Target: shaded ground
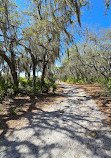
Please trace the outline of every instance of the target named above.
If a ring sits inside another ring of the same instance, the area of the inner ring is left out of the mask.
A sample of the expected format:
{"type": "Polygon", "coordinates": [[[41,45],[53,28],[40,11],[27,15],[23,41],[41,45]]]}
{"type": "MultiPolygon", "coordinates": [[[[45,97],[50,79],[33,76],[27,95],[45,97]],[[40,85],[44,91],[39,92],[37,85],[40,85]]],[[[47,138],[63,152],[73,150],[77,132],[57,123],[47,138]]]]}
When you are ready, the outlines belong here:
{"type": "Polygon", "coordinates": [[[30,96],[20,97],[16,97],[12,99],[10,98],[5,98],[5,99],[1,105],[0,103],[0,137],[4,137],[5,135],[9,135],[11,133],[12,129],[19,129],[25,125],[25,124],[29,122],[26,118],[25,120],[25,115],[30,113],[41,109],[41,110],[45,107],[49,106],[51,104],[55,101],[58,100],[63,99],[62,91],[64,91],[58,85],[58,89],[56,93],[56,94],[49,93],[47,94],[41,94],[40,96],[33,98],[28,97],[30,96]]]}
{"type": "Polygon", "coordinates": [[[29,158],[87,158],[111,158],[111,132],[110,128],[106,124],[104,115],[100,112],[97,106],[93,100],[82,90],[74,87],[75,86],[64,84],[63,83],[60,85],[61,89],[60,98],[53,103],[50,102],[50,105],[45,102],[46,105],[41,108],[37,106],[35,106],[37,102],[32,103],[33,110],[29,110],[26,114],[24,113],[23,117],[27,122],[19,128],[14,127],[6,129],[4,133],[2,133],[2,137],[0,139],[0,158],[24,158],[22,157],[29,158]],[[11,134],[7,134],[9,129],[11,134]]]}
{"type": "Polygon", "coordinates": [[[105,87],[104,89],[101,84],[97,83],[93,83],[91,84],[75,84],[75,86],[83,89],[91,96],[92,96],[92,97],[99,107],[100,110],[107,116],[106,120],[109,125],[111,126],[111,94],[107,94],[106,89],[105,91],[105,87]]]}

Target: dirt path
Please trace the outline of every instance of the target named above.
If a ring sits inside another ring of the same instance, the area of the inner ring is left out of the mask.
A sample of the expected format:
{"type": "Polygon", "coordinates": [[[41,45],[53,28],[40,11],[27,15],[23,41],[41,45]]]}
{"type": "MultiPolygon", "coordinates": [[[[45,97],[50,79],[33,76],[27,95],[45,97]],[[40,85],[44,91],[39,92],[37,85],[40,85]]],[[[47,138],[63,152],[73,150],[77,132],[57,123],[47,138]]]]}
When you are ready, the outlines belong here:
{"type": "Polygon", "coordinates": [[[93,100],[84,91],[74,87],[74,86],[61,83],[61,85],[64,89],[63,96],[64,94],[64,99],[60,99],[53,104],[49,106],[44,107],[43,110],[36,110],[25,116],[26,120],[27,118],[29,122],[20,129],[13,129],[12,133],[10,133],[10,136],[6,136],[0,140],[0,158],[80,158],[111,158],[111,132],[110,128],[106,126],[105,120],[105,116],[101,113],[93,100]]]}
{"type": "Polygon", "coordinates": [[[82,89],[86,91],[85,92],[91,96],[98,106],[101,111],[103,112],[106,117],[106,121],[109,126],[111,126],[111,95],[103,85],[99,83],[95,82],[96,83],[84,84],[78,83],[74,84],[74,86],[82,89]]]}

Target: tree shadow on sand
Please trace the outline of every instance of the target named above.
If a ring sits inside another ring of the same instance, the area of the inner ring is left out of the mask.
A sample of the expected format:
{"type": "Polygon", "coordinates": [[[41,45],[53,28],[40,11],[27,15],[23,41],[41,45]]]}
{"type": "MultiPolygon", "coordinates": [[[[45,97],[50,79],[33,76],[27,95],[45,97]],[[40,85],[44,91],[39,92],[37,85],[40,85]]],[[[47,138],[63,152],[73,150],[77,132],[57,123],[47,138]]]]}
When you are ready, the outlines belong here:
{"type": "MultiPolygon", "coordinates": [[[[87,131],[90,131],[90,129],[84,125],[88,124],[99,123],[98,117],[94,122],[94,120],[90,120],[87,116],[83,115],[80,115],[70,111],[69,110],[73,104],[77,104],[78,105],[75,99],[71,104],[71,100],[69,100],[69,105],[64,106],[64,110],[47,111],[43,110],[38,106],[36,106],[37,99],[27,101],[26,99],[21,105],[27,103],[25,102],[31,103],[29,107],[28,112],[26,112],[22,111],[22,114],[17,116],[16,119],[18,119],[23,116],[24,118],[28,120],[28,124],[27,124],[19,129],[11,129],[11,134],[7,138],[6,133],[8,132],[9,128],[6,122],[8,116],[4,116],[0,119],[5,122],[5,128],[1,136],[0,143],[0,157],[3,158],[3,157],[8,158],[10,157],[17,158],[29,157],[34,158],[47,158],[45,157],[50,158],[57,157],[59,154],[59,157],[64,157],[64,155],[61,155],[64,149],[65,148],[63,147],[68,148],[68,142],[64,142],[68,140],[72,142],[73,142],[73,146],[71,150],[72,150],[76,153],[77,153],[76,146],[76,142],[78,142],[79,146],[79,148],[84,150],[82,151],[86,152],[86,157],[91,157],[91,155],[87,156],[87,149],[92,155],[92,157],[97,157],[95,156],[106,158],[110,158],[111,144],[111,138],[107,134],[108,130],[103,128],[101,128],[97,131],[98,137],[99,138],[92,137],[87,135],[87,131]]],[[[83,152],[79,150],[78,152],[83,152]]],[[[66,150],[65,152],[69,150],[65,149],[66,150]]],[[[69,95],[71,94],[67,92],[69,95]]]]}
{"type": "Polygon", "coordinates": [[[2,138],[0,141],[1,154],[3,152],[6,158],[10,157],[8,156],[12,154],[14,158],[25,156],[26,157],[48,157],[52,158],[54,155],[52,154],[55,149],[55,152],[58,148],[61,152],[62,148],[61,142],[57,142],[55,136],[55,143],[51,142],[46,139],[47,135],[51,135],[49,134],[55,132],[59,133],[64,134],[64,136],[70,139],[74,139],[76,141],[80,142],[81,145],[87,145],[87,149],[88,149],[92,152],[94,156],[98,155],[101,157],[111,158],[106,153],[110,151],[111,143],[111,138],[108,138],[107,135],[102,134],[107,131],[102,131],[102,130],[98,131],[99,138],[97,139],[101,142],[99,142],[94,138],[90,138],[86,136],[86,131],[89,129],[79,123],[80,120],[89,122],[90,121],[86,118],[82,116],[71,113],[64,112],[60,110],[55,111],[53,112],[49,112],[41,110],[40,109],[38,113],[34,112],[29,113],[31,114],[25,116],[29,121],[28,125],[18,130],[12,131],[12,135],[11,133],[13,139],[11,140],[6,137],[2,138]],[[23,133],[23,135],[19,136],[19,133],[23,133]],[[26,138],[22,138],[20,137],[25,137],[26,135],[26,138]],[[24,148],[24,151],[22,151],[22,148],[24,148]]]}

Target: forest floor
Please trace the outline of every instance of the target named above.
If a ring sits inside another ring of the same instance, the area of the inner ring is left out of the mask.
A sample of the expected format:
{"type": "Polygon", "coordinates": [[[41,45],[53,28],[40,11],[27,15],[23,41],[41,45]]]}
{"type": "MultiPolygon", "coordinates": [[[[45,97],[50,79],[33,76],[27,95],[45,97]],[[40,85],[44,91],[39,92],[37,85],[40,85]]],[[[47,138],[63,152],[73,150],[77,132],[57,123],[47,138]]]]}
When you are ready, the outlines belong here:
{"type": "Polygon", "coordinates": [[[0,106],[0,137],[4,137],[4,135],[8,135],[10,134],[10,130],[8,129],[19,129],[23,127],[24,125],[28,123],[28,120],[23,118],[25,115],[38,110],[42,110],[46,107],[51,105],[52,104],[56,101],[62,99],[63,99],[62,91],[63,91],[58,85],[58,88],[56,92],[56,94],[51,93],[45,94],[45,93],[40,95],[37,97],[31,98],[28,96],[24,96],[16,97],[12,98],[6,97],[0,106]]]}
{"type": "MultiPolygon", "coordinates": [[[[109,116],[106,116],[99,110],[97,105],[94,101],[89,95],[84,92],[82,85],[75,85],[63,83],[60,83],[56,94],[45,94],[35,98],[23,97],[16,97],[13,99],[6,98],[1,106],[0,119],[0,158],[21,158],[25,157],[32,158],[68,158],[66,157],[75,158],[111,158],[111,128],[107,125],[106,121],[109,116]],[[14,111],[15,107],[17,109],[14,111]]],[[[91,91],[92,85],[87,85],[87,92],[91,91]]],[[[95,84],[98,90],[100,85],[95,84]]],[[[99,91],[104,92],[101,87],[99,91]]]]}

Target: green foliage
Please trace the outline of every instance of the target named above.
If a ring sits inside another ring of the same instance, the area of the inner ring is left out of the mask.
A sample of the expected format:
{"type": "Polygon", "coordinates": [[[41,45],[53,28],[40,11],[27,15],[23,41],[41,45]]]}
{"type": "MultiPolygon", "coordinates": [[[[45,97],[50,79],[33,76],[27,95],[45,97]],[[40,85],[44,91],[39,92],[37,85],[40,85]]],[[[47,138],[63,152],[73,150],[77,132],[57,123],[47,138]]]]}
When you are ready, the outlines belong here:
{"type": "Polygon", "coordinates": [[[6,92],[2,90],[1,92],[0,90],[0,101],[1,103],[4,99],[5,93],[6,92]]]}
{"type": "Polygon", "coordinates": [[[35,90],[39,92],[40,92],[41,86],[41,80],[39,78],[36,82],[36,85],[35,90]]]}
{"type": "Polygon", "coordinates": [[[52,87],[52,92],[55,93],[57,89],[57,85],[55,84],[53,84],[52,87]]]}
{"type": "Polygon", "coordinates": [[[6,81],[2,80],[0,82],[0,101],[2,101],[4,97],[5,93],[4,86],[5,88],[5,82],[6,81]]]}
{"type": "Polygon", "coordinates": [[[91,76],[90,79],[91,84],[93,82],[98,82],[98,79],[94,78],[95,77],[91,76]]]}
{"type": "Polygon", "coordinates": [[[67,79],[66,82],[69,83],[74,83],[74,79],[71,77],[67,79]]]}
{"type": "MultiPolygon", "coordinates": [[[[52,87],[53,94],[55,92],[57,88],[55,83],[55,79],[54,78],[50,78],[46,79],[46,77],[44,83],[41,83],[41,79],[39,78],[37,79],[35,87],[33,87],[33,81],[31,80],[26,80],[26,78],[24,78],[20,77],[19,82],[19,89],[22,93],[24,90],[24,93],[30,94],[28,93],[33,93],[33,95],[37,95],[41,93],[42,92],[48,93],[52,87]]],[[[19,93],[15,96],[19,96],[22,94],[19,93]]]]}
{"type": "Polygon", "coordinates": [[[9,83],[7,83],[7,80],[6,82],[3,78],[0,82],[0,101],[2,101],[3,100],[5,96],[10,96],[14,94],[14,88],[13,84],[9,83]]]}
{"type": "Polygon", "coordinates": [[[76,79],[72,77],[68,78],[65,82],[70,83],[86,83],[88,82],[84,81],[80,78],[81,79],[76,79]]]}
{"type": "Polygon", "coordinates": [[[86,83],[86,81],[84,81],[81,79],[76,82],[78,83],[86,83]]]}
{"type": "Polygon", "coordinates": [[[0,107],[0,112],[4,111],[3,110],[3,107],[1,105],[0,107]]]}
{"type": "MultiPolygon", "coordinates": [[[[3,76],[4,80],[0,82],[0,94],[1,98],[5,95],[13,95],[14,91],[18,91],[17,77],[19,72],[24,72],[28,79],[32,71],[39,72],[43,72],[45,66],[45,80],[42,84],[40,79],[37,79],[35,88],[33,84],[33,80],[28,80],[25,78],[20,77],[19,82],[19,88],[20,92],[16,95],[20,96],[23,92],[29,94],[31,91],[34,94],[38,94],[42,92],[49,92],[52,87],[53,94],[57,89],[54,76],[48,77],[48,71],[52,72],[52,67],[60,55],[60,50],[62,45],[67,46],[74,42],[73,37],[74,34],[69,30],[70,26],[74,28],[74,24],[77,28],[76,18],[80,26],[81,24],[80,18],[81,12],[81,7],[85,7],[89,5],[88,0],[82,1],[74,1],[54,0],[50,1],[48,0],[44,1],[42,0],[29,3],[30,5],[29,9],[26,12],[25,10],[22,18],[19,9],[15,3],[9,0],[7,1],[1,1],[0,12],[1,32],[1,38],[4,38],[0,44],[1,48],[0,57],[0,66],[2,70],[6,74],[3,76]],[[77,16],[73,22],[74,16],[77,16]],[[14,37],[14,40],[11,39],[14,37]],[[21,49],[18,48],[21,47],[21,49]]],[[[110,49],[110,29],[108,33],[104,33],[104,32],[100,35],[90,32],[86,29],[88,31],[77,30],[81,35],[84,34],[84,40],[87,39],[87,40],[80,43],[76,46],[75,44],[71,49],[68,47],[66,52],[67,56],[62,65],[62,68],[55,71],[57,76],[59,70],[60,70],[59,79],[65,81],[73,83],[94,82],[94,81],[101,82],[105,83],[110,90],[111,88],[110,80],[108,83],[102,79],[105,77],[108,78],[110,68],[108,64],[109,63],[110,49]],[[97,74],[97,78],[95,77],[97,74]]],[[[109,0],[108,0],[106,4],[107,8],[110,5],[109,0]]]]}
{"type": "Polygon", "coordinates": [[[21,97],[21,93],[17,93],[16,96],[17,97],[21,97]]]}
{"type": "Polygon", "coordinates": [[[45,77],[45,82],[44,83],[41,87],[41,91],[44,92],[49,92],[52,88],[52,91],[54,94],[57,88],[55,82],[55,78],[51,77],[53,78],[51,78],[46,79],[45,77]]]}
{"type": "Polygon", "coordinates": [[[41,92],[46,93],[48,93],[50,89],[50,83],[51,82],[48,81],[44,82],[44,83],[41,87],[41,92]]]}
{"type": "Polygon", "coordinates": [[[14,95],[14,88],[8,88],[7,91],[7,96],[11,96],[14,95]]]}
{"type": "Polygon", "coordinates": [[[29,92],[32,91],[33,87],[33,81],[31,80],[27,80],[26,78],[20,77],[19,80],[19,89],[22,90],[29,92]]]}
{"type": "Polygon", "coordinates": [[[0,83],[0,93],[3,89],[4,91],[5,85],[6,87],[5,81],[6,80],[1,80],[0,83]]]}
{"type": "Polygon", "coordinates": [[[109,78],[109,82],[107,83],[108,91],[111,92],[111,78],[109,78]]]}
{"type": "Polygon", "coordinates": [[[17,108],[13,109],[15,108],[10,108],[9,113],[10,116],[14,116],[17,115],[18,111],[18,109],[17,108]]]}
{"type": "Polygon", "coordinates": [[[19,81],[19,85],[20,87],[24,87],[25,88],[29,86],[30,87],[32,87],[33,83],[32,84],[32,80],[27,80],[26,78],[20,77],[19,81]]]}
{"type": "Polygon", "coordinates": [[[109,92],[111,88],[111,83],[110,79],[109,79],[111,73],[109,72],[111,71],[110,66],[110,60],[111,48],[110,50],[111,44],[111,40],[110,33],[111,35],[111,30],[110,28],[106,29],[102,29],[99,31],[90,31],[87,27],[86,32],[84,29],[84,36],[83,34],[84,40],[79,42],[80,43],[74,44],[70,49],[69,47],[68,58],[67,55],[67,51],[66,53],[66,57],[62,60],[62,64],[61,67],[57,68],[56,69],[56,73],[55,73],[58,79],[61,80],[72,83],[87,83],[98,82],[103,84],[108,88],[109,92]]]}

